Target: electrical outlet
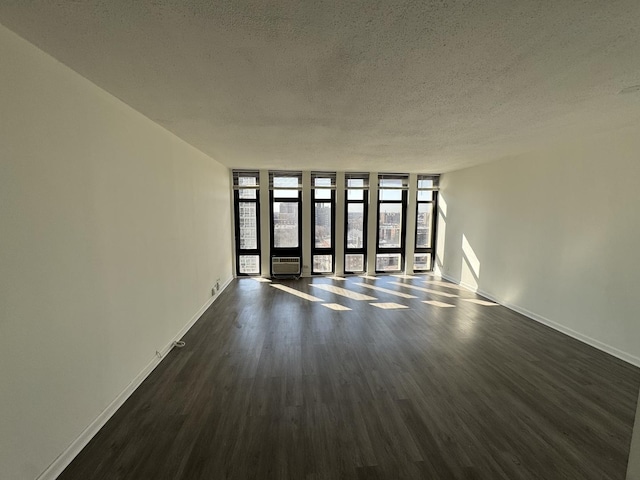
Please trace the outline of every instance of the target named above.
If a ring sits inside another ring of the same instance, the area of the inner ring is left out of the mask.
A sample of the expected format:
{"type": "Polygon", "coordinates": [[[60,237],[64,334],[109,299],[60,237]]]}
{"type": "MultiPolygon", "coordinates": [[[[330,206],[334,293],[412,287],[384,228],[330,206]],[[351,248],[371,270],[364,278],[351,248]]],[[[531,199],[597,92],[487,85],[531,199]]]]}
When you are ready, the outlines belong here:
{"type": "Polygon", "coordinates": [[[219,282],[220,281],[216,282],[215,286],[215,290],[218,291],[220,288],[219,282]]]}
{"type": "Polygon", "coordinates": [[[211,295],[214,296],[215,296],[216,292],[216,288],[214,286],[211,290],[211,295]]]}

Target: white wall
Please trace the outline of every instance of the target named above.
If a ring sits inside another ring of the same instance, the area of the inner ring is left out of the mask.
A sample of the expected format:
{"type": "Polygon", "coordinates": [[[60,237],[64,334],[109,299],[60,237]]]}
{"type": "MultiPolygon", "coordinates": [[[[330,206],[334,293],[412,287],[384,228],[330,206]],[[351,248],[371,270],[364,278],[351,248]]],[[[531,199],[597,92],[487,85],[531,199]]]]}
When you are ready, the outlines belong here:
{"type": "Polygon", "coordinates": [[[232,276],[232,267],[228,170],[23,40],[0,25],[0,297],[0,476],[6,480],[36,478],[132,381],[211,298],[211,288],[218,278],[224,283],[232,276]]]}
{"type": "Polygon", "coordinates": [[[640,327],[637,298],[640,281],[640,187],[640,128],[636,127],[590,139],[554,147],[518,158],[504,160],[447,174],[442,177],[441,211],[437,260],[444,275],[485,292],[502,303],[513,307],[638,365],[640,361],[640,327]]]}

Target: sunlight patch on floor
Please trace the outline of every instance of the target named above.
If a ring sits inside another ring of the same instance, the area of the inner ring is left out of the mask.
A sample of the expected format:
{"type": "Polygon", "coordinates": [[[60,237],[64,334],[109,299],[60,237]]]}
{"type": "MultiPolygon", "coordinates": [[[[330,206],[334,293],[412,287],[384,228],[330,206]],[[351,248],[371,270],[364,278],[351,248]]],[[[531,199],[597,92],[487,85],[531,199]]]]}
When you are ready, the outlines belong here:
{"type": "Polygon", "coordinates": [[[267,283],[271,283],[271,280],[263,277],[251,277],[251,279],[258,282],[267,283]]]}
{"type": "Polygon", "coordinates": [[[410,308],[407,306],[391,302],[383,302],[381,303],[370,303],[370,305],[383,309],[405,309],[410,308]]]}
{"type": "Polygon", "coordinates": [[[464,299],[464,301],[473,303],[484,306],[498,306],[499,304],[494,302],[477,299],[464,299]]]}
{"type": "Polygon", "coordinates": [[[423,282],[423,283],[430,284],[458,290],[463,291],[468,291],[470,290],[466,288],[456,284],[443,281],[433,280],[428,280],[423,282]]]}
{"type": "Polygon", "coordinates": [[[414,299],[419,297],[405,293],[393,290],[364,283],[355,283],[355,285],[386,293],[404,298],[412,298],[414,299]]]}
{"type": "Polygon", "coordinates": [[[457,298],[459,296],[454,294],[443,292],[438,291],[426,288],[416,286],[399,282],[391,282],[391,284],[397,285],[416,290],[436,295],[453,298],[457,298]]]}
{"type": "Polygon", "coordinates": [[[322,306],[338,311],[351,311],[352,309],[348,307],[335,303],[323,303],[322,306]]]}
{"type": "Polygon", "coordinates": [[[330,292],[354,300],[362,301],[377,300],[377,298],[362,294],[358,293],[339,287],[331,285],[325,284],[310,284],[311,287],[316,288],[330,292]]]}
{"type": "Polygon", "coordinates": [[[291,288],[284,285],[276,284],[271,284],[271,286],[278,289],[291,294],[310,301],[315,302],[325,302],[325,300],[319,298],[291,288]]]}
{"type": "Polygon", "coordinates": [[[455,307],[455,305],[437,301],[433,300],[429,300],[427,301],[423,301],[423,303],[442,308],[446,308],[455,307]]]}

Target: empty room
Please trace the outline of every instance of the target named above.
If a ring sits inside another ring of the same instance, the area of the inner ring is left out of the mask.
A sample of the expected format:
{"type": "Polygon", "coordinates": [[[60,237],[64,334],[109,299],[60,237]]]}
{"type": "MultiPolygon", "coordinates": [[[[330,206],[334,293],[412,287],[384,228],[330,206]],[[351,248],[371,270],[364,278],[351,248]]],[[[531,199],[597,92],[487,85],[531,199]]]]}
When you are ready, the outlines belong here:
{"type": "Polygon", "coordinates": [[[9,1],[0,2],[0,476],[5,480],[430,479],[640,480],[640,310],[636,289],[640,284],[640,3],[635,0],[609,1],[326,1],[257,0],[9,1]]]}

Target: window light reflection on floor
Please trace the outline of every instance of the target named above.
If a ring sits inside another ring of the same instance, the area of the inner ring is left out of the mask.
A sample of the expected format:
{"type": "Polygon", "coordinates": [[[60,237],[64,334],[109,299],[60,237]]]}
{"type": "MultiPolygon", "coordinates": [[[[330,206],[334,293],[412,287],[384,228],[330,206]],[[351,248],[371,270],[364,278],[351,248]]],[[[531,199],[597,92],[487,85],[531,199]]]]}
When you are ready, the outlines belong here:
{"type": "Polygon", "coordinates": [[[493,302],[477,299],[464,299],[464,301],[484,306],[497,306],[500,304],[493,302]]]}
{"type": "Polygon", "coordinates": [[[435,285],[453,289],[464,291],[468,291],[468,289],[459,285],[453,283],[441,281],[433,280],[427,280],[422,283],[435,285]]]}
{"type": "Polygon", "coordinates": [[[339,287],[331,285],[325,284],[310,284],[311,287],[316,288],[330,292],[354,300],[362,301],[377,300],[377,298],[362,294],[358,293],[339,287]]]}
{"type": "Polygon", "coordinates": [[[355,285],[386,293],[400,297],[405,298],[410,298],[414,299],[419,297],[405,293],[393,290],[364,283],[355,283],[355,285]]]}
{"type": "Polygon", "coordinates": [[[416,286],[399,282],[391,282],[391,284],[401,286],[412,289],[446,297],[456,298],[458,296],[454,294],[443,292],[438,291],[426,288],[416,286]]]}
{"type": "Polygon", "coordinates": [[[370,303],[370,305],[383,309],[405,309],[410,308],[407,306],[391,302],[382,302],[380,303],[370,303]]]}
{"type": "Polygon", "coordinates": [[[335,303],[323,303],[322,306],[326,307],[333,310],[340,311],[351,311],[352,309],[348,307],[335,303]]]}
{"type": "Polygon", "coordinates": [[[444,308],[451,307],[455,307],[455,305],[437,301],[435,300],[430,300],[426,301],[423,301],[423,303],[438,307],[444,308]]]}
{"type": "Polygon", "coordinates": [[[271,284],[271,286],[278,289],[291,294],[310,301],[315,302],[324,302],[325,300],[319,298],[305,293],[283,285],[277,284],[271,284]]]}

